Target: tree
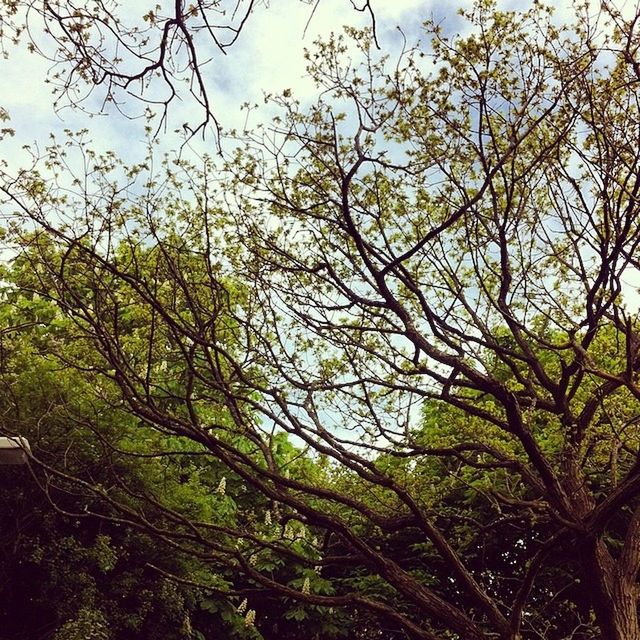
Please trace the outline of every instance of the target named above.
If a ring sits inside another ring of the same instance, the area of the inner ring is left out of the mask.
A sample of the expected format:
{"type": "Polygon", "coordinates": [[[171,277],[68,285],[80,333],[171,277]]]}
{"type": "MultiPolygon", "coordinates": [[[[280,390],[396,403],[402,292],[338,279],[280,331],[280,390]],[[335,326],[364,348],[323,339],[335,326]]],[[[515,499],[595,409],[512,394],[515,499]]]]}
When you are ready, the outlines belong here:
{"type": "MultiPolygon", "coordinates": [[[[93,387],[94,379],[64,365],[65,359],[83,359],[83,347],[73,343],[73,328],[46,299],[26,293],[32,275],[24,270],[30,262],[16,260],[5,277],[0,308],[4,330],[0,340],[1,363],[0,368],[2,430],[26,435],[42,464],[55,467],[56,473],[45,476],[11,468],[1,468],[0,486],[2,543],[0,615],[3,639],[30,638],[80,639],[201,638],[204,630],[209,636],[222,626],[227,637],[244,626],[229,601],[221,601],[214,610],[210,591],[195,587],[194,578],[215,590],[226,589],[226,576],[214,572],[221,567],[179,553],[157,535],[151,537],[127,522],[126,511],[139,506],[139,496],[146,496],[146,517],[153,519],[157,533],[172,524],[164,513],[153,508],[153,499],[162,501],[164,507],[201,520],[212,510],[229,511],[224,499],[209,490],[221,470],[198,454],[196,449],[157,433],[146,434],[130,416],[119,410],[116,394],[107,381],[93,387]],[[89,482],[109,499],[99,498],[84,486],[89,482]],[[174,452],[169,456],[158,453],[158,443],[174,452]]],[[[239,509],[250,507],[238,500],[239,509]]]]}
{"type": "MultiPolygon", "coordinates": [[[[120,394],[108,375],[98,375],[100,364],[74,323],[48,299],[56,283],[31,270],[45,254],[49,261],[63,262],[85,304],[93,304],[94,283],[86,278],[86,265],[56,253],[56,247],[45,238],[31,237],[29,250],[5,270],[0,313],[5,331],[0,335],[1,432],[27,436],[40,468],[20,475],[10,468],[0,483],[3,556],[0,617],[5,640],[27,637],[53,637],[58,640],[94,637],[112,640],[138,638],[202,638],[221,634],[236,638],[262,638],[246,620],[246,597],[255,592],[255,586],[242,580],[212,553],[203,554],[200,545],[179,534],[177,546],[172,530],[182,523],[204,522],[213,532],[241,527],[269,509],[265,500],[250,491],[196,443],[145,427],[144,423],[123,409],[120,394]],[[38,286],[49,293],[43,297],[33,292],[38,286]],[[15,615],[29,608],[36,612],[30,616],[15,615]]],[[[180,410],[179,396],[172,393],[185,374],[181,358],[174,358],[169,340],[144,310],[128,301],[119,317],[118,335],[131,367],[147,361],[161,379],[163,407],[180,410]],[[151,342],[146,335],[148,327],[155,334],[151,342]]],[[[272,618],[279,638],[298,637],[301,610],[266,597],[255,604],[264,625],[272,618]]],[[[138,268],[153,276],[157,288],[170,297],[172,287],[163,270],[162,254],[150,246],[135,252],[138,268]]],[[[277,438],[277,459],[295,459],[289,470],[294,474],[302,454],[281,437],[277,438]]],[[[339,632],[335,624],[304,613],[306,630],[320,629],[327,638],[339,632]]],[[[298,576],[278,558],[262,558],[261,563],[287,580],[298,576]]],[[[111,282],[110,294],[126,302],[129,292],[111,282]]],[[[131,247],[123,241],[117,250],[121,260],[133,259],[131,247]]],[[[235,445],[247,449],[241,434],[232,435],[235,445]]]]}
{"type": "Polygon", "coordinates": [[[94,157],[81,143],[93,180],[64,183],[70,165],[64,145],[49,149],[46,160],[58,177],[26,171],[3,188],[20,224],[27,220],[36,233],[25,237],[19,225],[9,232],[19,250],[28,244],[34,290],[58,304],[94,357],[93,371],[115,382],[130,413],[161,431],[195,442],[269,503],[268,515],[243,522],[177,520],[173,533],[176,543],[211,554],[259,588],[322,610],[356,610],[383,634],[428,639],[639,638],[637,588],[640,531],[638,447],[638,318],[621,297],[625,271],[638,267],[639,122],[636,24],[610,9],[594,16],[583,6],[573,26],[556,26],[549,9],[538,4],[526,12],[502,12],[483,0],[465,15],[472,34],[449,39],[432,24],[431,72],[416,48],[390,69],[375,55],[369,32],[348,31],[360,51],[361,68],[344,59],[347,41],[336,37],[320,45],[308,64],[323,97],[307,110],[288,95],[276,98],[283,112],[271,131],[248,139],[221,168],[212,160],[166,162],[162,171],[142,166],[123,176],[113,157],[94,157]],[[134,360],[120,330],[128,310],[145,317],[139,336],[148,356],[134,360]],[[182,370],[168,392],[155,360],[165,347],[182,370]],[[283,433],[312,457],[281,455],[283,433]],[[158,270],[147,267],[148,245],[158,257],[158,270]],[[115,249],[127,237],[131,251],[124,258],[115,249]],[[284,562],[296,578],[276,570],[284,562]]]}

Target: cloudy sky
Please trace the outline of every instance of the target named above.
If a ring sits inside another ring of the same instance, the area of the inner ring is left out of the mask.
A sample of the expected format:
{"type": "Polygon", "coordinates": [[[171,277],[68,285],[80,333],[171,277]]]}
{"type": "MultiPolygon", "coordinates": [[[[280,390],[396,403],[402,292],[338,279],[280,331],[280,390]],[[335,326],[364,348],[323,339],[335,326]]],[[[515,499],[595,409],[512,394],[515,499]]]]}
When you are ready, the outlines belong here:
{"type": "MultiPolygon", "coordinates": [[[[216,116],[224,128],[242,127],[246,116],[238,109],[244,102],[262,104],[264,92],[279,92],[288,88],[304,103],[317,93],[305,72],[304,47],[311,48],[316,37],[326,37],[333,31],[341,31],[342,25],[363,26],[370,24],[369,15],[353,10],[350,0],[320,0],[315,10],[309,0],[263,0],[254,11],[239,39],[225,57],[216,52],[204,70],[216,116]]],[[[116,115],[92,116],[79,110],[67,109],[57,112],[53,109],[50,88],[45,82],[50,65],[38,55],[29,54],[24,46],[12,48],[8,59],[0,61],[0,106],[9,112],[17,136],[0,142],[0,156],[16,167],[28,161],[23,144],[47,145],[51,132],[60,135],[66,129],[88,128],[98,148],[111,148],[135,161],[144,155],[144,133],[140,120],[129,121],[116,115]]],[[[421,23],[432,15],[450,32],[456,32],[462,24],[455,11],[462,6],[470,7],[470,0],[446,2],[430,0],[371,0],[376,16],[378,37],[383,49],[393,57],[399,53],[402,43],[399,26],[411,45],[421,38],[421,23]]],[[[171,131],[187,120],[198,122],[195,106],[187,102],[172,104],[169,125],[162,142],[169,148],[176,146],[178,140],[171,131]]],[[[127,0],[121,3],[120,13],[132,22],[149,11],[156,1],[127,0]]],[[[628,273],[627,289],[629,297],[640,284],[640,274],[628,273]]],[[[636,0],[618,0],[617,6],[629,14],[635,12],[636,0]]],[[[571,21],[573,10],[567,2],[559,11],[558,21],[571,21]]],[[[258,111],[251,114],[250,126],[268,118],[268,113],[258,111]]],[[[503,0],[500,4],[505,7],[523,6],[525,0],[503,0]]]]}
{"type": "MultiPolygon", "coordinates": [[[[238,107],[244,103],[262,103],[263,92],[280,92],[286,88],[303,101],[312,99],[316,92],[305,72],[304,49],[313,47],[314,40],[342,30],[343,23],[358,27],[370,25],[369,14],[353,10],[352,3],[362,6],[363,0],[320,0],[315,7],[314,0],[257,0],[256,6],[239,39],[225,56],[213,49],[210,62],[203,69],[215,113],[224,128],[243,126],[245,116],[238,107]]],[[[10,47],[10,58],[0,61],[0,105],[10,113],[17,134],[13,144],[0,148],[3,157],[19,158],[22,144],[34,142],[46,143],[50,132],[87,127],[95,140],[105,142],[120,152],[131,152],[144,137],[139,121],[131,123],[120,117],[96,116],[92,118],[76,109],[64,109],[55,113],[50,88],[45,81],[50,64],[40,56],[27,53],[24,41],[21,47],[10,47]]],[[[393,57],[399,53],[402,43],[399,26],[411,45],[423,36],[421,26],[425,18],[434,17],[448,32],[457,32],[464,24],[456,13],[459,8],[471,6],[471,0],[370,0],[376,16],[378,38],[384,51],[393,57]]],[[[146,25],[141,19],[158,0],[121,0],[118,12],[126,25],[146,25]]],[[[168,134],[187,120],[198,122],[194,104],[186,100],[172,105],[168,134]]],[[[570,3],[563,3],[556,11],[559,21],[571,21],[573,12],[570,3]]],[[[527,6],[527,0],[501,0],[499,4],[506,8],[527,6]]],[[[637,0],[617,0],[619,6],[631,11],[637,0]]],[[[98,91],[94,100],[85,103],[93,111],[99,110],[98,91]]],[[[131,100],[127,108],[130,113],[139,113],[140,109],[131,100]]],[[[237,0],[221,0],[221,5],[233,7],[237,0]]],[[[48,44],[43,36],[37,43],[46,49],[48,44]]],[[[160,3],[170,8],[174,1],[165,0],[160,3]]],[[[172,144],[171,135],[164,135],[166,142],[172,144]]],[[[251,117],[260,119],[264,114],[256,113],[251,117]]]]}
{"type": "MultiPolygon", "coordinates": [[[[287,88],[304,101],[311,98],[316,92],[305,73],[304,48],[312,47],[317,36],[326,37],[333,31],[341,32],[343,23],[358,27],[370,25],[369,14],[353,10],[352,2],[361,7],[363,0],[320,0],[315,7],[314,0],[257,0],[256,6],[239,39],[226,55],[213,50],[211,60],[203,69],[216,114],[224,128],[243,126],[245,116],[238,110],[242,103],[262,103],[263,92],[279,92],[287,88]]],[[[44,83],[50,64],[40,56],[28,54],[24,41],[21,47],[10,47],[10,58],[0,61],[0,105],[10,113],[17,135],[13,144],[0,148],[3,157],[20,157],[20,146],[28,142],[45,142],[50,132],[60,132],[65,129],[89,128],[94,139],[106,142],[118,151],[130,150],[143,139],[142,127],[119,117],[90,117],[77,110],[65,109],[55,114],[49,85],[44,83]]],[[[433,16],[450,32],[455,32],[464,25],[456,12],[460,7],[470,7],[472,0],[370,0],[376,16],[378,36],[383,49],[393,57],[400,51],[402,41],[398,26],[412,45],[422,36],[421,27],[424,20],[433,16]]],[[[145,24],[141,19],[158,0],[120,0],[118,13],[126,24],[145,24]]],[[[169,133],[183,122],[197,118],[193,105],[186,101],[172,105],[169,133]]],[[[570,2],[560,4],[556,11],[559,21],[571,21],[574,15],[570,2]]],[[[499,0],[500,7],[511,8],[527,6],[529,0],[499,0]]],[[[637,0],[617,0],[616,4],[629,14],[634,10],[637,0]]],[[[221,0],[221,6],[233,7],[237,0],[221,0]]],[[[96,111],[99,103],[88,101],[86,105],[96,111]]],[[[140,112],[131,102],[128,108],[131,113],[140,112]]],[[[47,49],[47,40],[41,37],[38,43],[47,49]]],[[[170,7],[174,1],[164,0],[159,3],[170,7]]],[[[171,135],[164,137],[171,143],[171,135]]]]}
{"type": "MultiPolygon", "coordinates": [[[[288,87],[301,99],[310,98],[314,88],[305,73],[304,47],[312,47],[317,36],[326,37],[332,31],[341,31],[342,25],[365,26],[370,23],[367,14],[354,11],[349,0],[321,0],[314,12],[312,4],[302,0],[272,0],[267,3],[259,3],[238,40],[226,55],[215,52],[204,71],[216,115],[225,128],[242,126],[245,117],[238,108],[242,103],[262,103],[263,92],[279,92],[288,87]]],[[[50,64],[37,55],[27,53],[25,45],[11,50],[9,59],[0,61],[0,105],[10,113],[16,134],[13,144],[3,145],[2,155],[18,158],[22,144],[36,142],[45,144],[50,132],[61,132],[65,129],[89,128],[94,139],[108,141],[111,146],[121,151],[143,139],[142,127],[118,117],[93,116],[71,109],[55,112],[52,106],[51,88],[45,81],[50,64]]],[[[399,51],[401,40],[397,27],[401,27],[412,41],[419,37],[421,22],[435,11],[425,0],[373,0],[381,45],[392,54],[399,51]]],[[[197,118],[194,106],[186,102],[172,105],[169,133],[189,118],[197,118]]],[[[155,3],[127,0],[121,9],[123,15],[131,16],[131,23],[135,22],[135,16],[143,16],[155,3]]],[[[455,12],[451,12],[451,25],[456,22],[455,12]]],[[[129,112],[141,111],[131,104],[129,112]]]]}

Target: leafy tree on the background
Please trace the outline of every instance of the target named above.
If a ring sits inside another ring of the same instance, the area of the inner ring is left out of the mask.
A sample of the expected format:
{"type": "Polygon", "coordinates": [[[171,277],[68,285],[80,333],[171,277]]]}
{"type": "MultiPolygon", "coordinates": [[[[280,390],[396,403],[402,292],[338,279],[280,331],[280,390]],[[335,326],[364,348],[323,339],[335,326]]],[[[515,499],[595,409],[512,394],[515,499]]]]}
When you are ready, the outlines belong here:
{"type": "Polygon", "coordinates": [[[42,463],[55,465],[61,475],[38,484],[41,479],[14,468],[2,467],[3,583],[2,601],[3,637],[108,638],[191,638],[192,618],[206,595],[200,590],[182,586],[162,575],[162,570],[188,580],[198,576],[202,582],[224,587],[224,577],[214,575],[215,568],[178,552],[138,529],[131,528],[124,517],[77,484],[66,483],[65,474],[94,484],[124,504],[134,504],[138,495],[156,496],[191,517],[205,517],[210,509],[220,508],[224,498],[211,493],[210,486],[221,469],[191,462],[194,448],[172,443],[178,452],[170,459],[154,457],[157,447],[152,438],[145,437],[130,416],[119,410],[107,382],[93,388],[91,380],[65,365],[65,359],[82,360],[82,347],[73,343],[73,328],[45,298],[15,290],[15,282],[28,292],[31,275],[18,260],[8,274],[0,312],[4,329],[2,343],[3,430],[27,435],[42,463]],[[90,516],[96,508],[100,515],[113,517],[115,522],[90,516]],[[88,627],[94,635],[85,635],[88,627]]]}
{"type": "MultiPolygon", "coordinates": [[[[629,268],[638,268],[640,173],[637,26],[611,11],[594,16],[583,6],[573,27],[558,27],[541,4],[523,13],[501,12],[482,0],[465,15],[472,35],[450,39],[432,25],[431,73],[417,49],[389,70],[373,51],[370,33],[348,32],[364,61],[359,69],[348,59],[346,42],[335,36],[309,55],[310,72],[323,92],[319,102],[305,110],[289,94],[277,98],[283,113],[268,133],[257,132],[221,167],[209,158],[124,169],[116,157],[94,155],[86,143],[51,146],[42,166],[5,180],[8,236],[32,280],[19,288],[47,297],[70,325],[76,357],[66,361],[95,385],[108,381],[122,410],[159,435],[196,445],[268,509],[251,518],[222,513],[176,514],[147,494],[133,502],[119,497],[111,506],[186,553],[201,553],[254,590],[247,598],[249,624],[266,596],[298,604],[293,616],[349,614],[369,633],[432,639],[499,640],[586,638],[637,640],[640,533],[638,442],[640,327],[622,300],[622,279],[629,268]],[[73,175],[73,153],[81,153],[89,174],[73,175]]],[[[102,501],[110,499],[99,485],[76,474],[68,480],[102,501]]],[[[269,612],[254,617],[260,631],[273,625],[269,612]]],[[[56,465],[49,465],[48,478],[61,478],[56,465]]]]}
{"type": "MultiPolygon", "coordinates": [[[[19,433],[29,438],[35,456],[50,473],[0,466],[2,552],[0,591],[1,638],[52,638],[56,640],[154,638],[260,637],[253,626],[246,623],[242,601],[256,589],[228,571],[225,564],[171,544],[163,530],[170,530],[176,519],[226,523],[240,527],[265,513],[268,505],[196,444],[147,428],[121,406],[122,401],[114,383],[90,370],[96,359],[77,338],[76,328],[47,297],[32,293],[38,274],[30,269],[39,250],[53,258],[53,247],[46,243],[37,249],[33,245],[27,259],[19,257],[5,273],[0,314],[3,330],[0,338],[1,424],[3,433],[19,433]]],[[[291,604],[266,598],[257,607],[263,620],[271,615],[279,638],[298,635],[300,616],[291,604]]],[[[144,314],[130,305],[122,317],[127,320],[120,338],[128,343],[133,359],[140,342],[135,330],[145,326],[144,314]]],[[[159,368],[166,376],[165,405],[175,403],[169,384],[182,375],[165,343],[159,368]]],[[[283,457],[300,455],[284,438],[279,438],[283,457]]],[[[333,625],[315,620],[311,626],[329,634],[333,625]]],[[[278,562],[272,569],[287,575],[288,569],[278,562]]]]}

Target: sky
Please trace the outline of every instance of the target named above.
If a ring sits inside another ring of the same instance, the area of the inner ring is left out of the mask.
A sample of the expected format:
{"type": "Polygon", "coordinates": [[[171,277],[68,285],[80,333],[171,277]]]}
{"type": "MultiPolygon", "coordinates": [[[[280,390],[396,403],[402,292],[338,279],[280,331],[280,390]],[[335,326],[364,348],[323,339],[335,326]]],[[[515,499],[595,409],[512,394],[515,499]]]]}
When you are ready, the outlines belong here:
{"type": "MultiPolygon", "coordinates": [[[[226,56],[214,50],[211,61],[203,68],[216,116],[224,128],[243,127],[246,115],[238,108],[244,103],[263,104],[263,94],[288,89],[303,102],[314,99],[316,92],[305,72],[304,47],[311,47],[318,36],[325,38],[333,31],[341,31],[343,23],[358,27],[370,25],[369,15],[352,9],[352,1],[361,7],[363,0],[320,0],[315,7],[314,0],[257,0],[255,9],[239,38],[226,56]]],[[[115,114],[111,117],[88,115],[77,110],[65,109],[57,113],[53,111],[50,85],[44,84],[50,64],[37,55],[29,54],[23,41],[22,46],[10,48],[10,58],[0,61],[0,105],[10,113],[16,133],[15,140],[0,147],[0,155],[20,158],[22,144],[36,142],[45,144],[50,132],[88,127],[95,139],[105,142],[119,152],[134,153],[144,137],[139,121],[129,122],[115,114]]],[[[401,28],[410,45],[422,37],[422,21],[433,16],[447,31],[454,32],[463,24],[456,12],[461,7],[470,7],[472,0],[370,0],[376,16],[378,38],[383,50],[393,57],[398,55],[402,45],[401,28]]],[[[174,143],[172,132],[187,120],[198,121],[194,105],[173,103],[167,133],[162,135],[171,147],[174,143]]],[[[120,13],[130,24],[136,22],[156,4],[156,0],[120,0],[120,13]]],[[[571,3],[560,3],[555,12],[560,22],[573,19],[571,3]]],[[[515,8],[528,5],[527,0],[499,0],[500,7],[515,8]]],[[[636,0],[618,0],[619,6],[629,13],[634,9],[636,0]]],[[[251,115],[254,120],[266,117],[264,109],[251,115]]],[[[223,6],[233,6],[236,0],[221,0],[223,6]]],[[[164,0],[160,4],[171,5],[174,1],[164,0]]],[[[47,48],[46,40],[40,39],[40,44],[47,48]]]]}
{"type": "MultiPolygon", "coordinates": [[[[246,115],[239,107],[244,103],[264,105],[263,93],[279,93],[288,88],[303,103],[312,101],[318,92],[305,73],[304,49],[313,47],[314,40],[319,37],[325,38],[333,31],[341,31],[343,23],[360,28],[370,24],[369,15],[353,10],[350,0],[321,0],[316,7],[308,0],[262,0],[255,9],[238,40],[226,56],[216,53],[204,70],[216,116],[225,129],[244,127],[246,115]]],[[[0,61],[0,106],[9,112],[16,136],[0,142],[0,154],[13,168],[28,163],[28,156],[22,145],[35,144],[41,148],[48,144],[51,132],[61,138],[64,130],[86,128],[98,148],[114,150],[132,161],[141,160],[145,152],[143,127],[140,120],[127,121],[116,114],[91,116],[78,110],[66,109],[56,113],[53,108],[50,87],[45,81],[50,64],[37,55],[28,53],[24,44],[10,50],[10,58],[0,61]]],[[[462,23],[456,13],[457,8],[470,6],[470,0],[446,2],[430,0],[371,0],[376,18],[378,36],[382,49],[393,58],[399,54],[402,44],[401,29],[410,45],[420,39],[422,22],[433,15],[449,32],[456,32],[462,23]]],[[[162,135],[162,144],[168,149],[176,146],[180,141],[172,131],[186,121],[198,122],[199,113],[194,105],[172,103],[168,131],[162,135]]],[[[637,289],[640,285],[640,273],[630,271],[625,278],[625,297],[636,310],[640,305],[637,289]]],[[[127,0],[122,3],[123,16],[142,16],[156,3],[143,0],[127,0]]],[[[270,115],[266,107],[262,106],[250,114],[249,127],[268,119],[270,115]]],[[[559,22],[573,20],[573,10],[568,3],[563,3],[556,12],[559,22]]],[[[636,0],[619,0],[618,7],[628,14],[635,10],[636,0]]],[[[512,8],[523,5],[525,0],[502,0],[501,6],[512,8]]],[[[201,150],[209,145],[214,149],[214,136],[198,143],[201,150]]]]}
{"type": "MultiPolygon", "coordinates": [[[[303,49],[311,47],[318,36],[326,38],[332,31],[341,31],[343,23],[358,27],[370,25],[369,15],[352,9],[352,1],[361,6],[364,0],[320,0],[315,7],[314,0],[259,0],[239,39],[225,56],[216,51],[204,71],[216,115],[224,128],[243,127],[245,115],[239,108],[244,102],[262,104],[264,92],[280,92],[287,88],[303,102],[312,99],[316,92],[305,72],[303,49]]],[[[49,85],[45,84],[49,64],[39,56],[27,53],[24,41],[21,46],[11,48],[9,58],[0,62],[0,106],[8,111],[17,134],[12,145],[0,147],[0,153],[6,157],[20,154],[20,147],[27,142],[45,143],[50,132],[88,127],[95,138],[105,141],[118,150],[129,150],[144,138],[139,121],[129,122],[120,117],[90,116],[77,110],[66,109],[55,114],[49,85]]],[[[411,45],[422,37],[422,22],[433,15],[449,32],[455,32],[463,23],[456,14],[458,8],[471,6],[471,0],[370,0],[376,16],[378,38],[383,50],[393,57],[398,55],[402,44],[399,26],[411,45]]],[[[120,0],[120,12],[131,24],[156,4],[156,0],[120,0]]],[[[164,137],[171,143],[171,132],[185,121],[198,118],[191,104],[172,104],[170,127],[164,137]]],[[[559,21],[571,21],[574,13],[570,2],[558,3],[556,14],[559,21]]],[[[527,7],[527,0],[500,0],[499,5],[506,8],[527,7]]],[[[617,5],[626,13],[632,13],[638,0],[617,0],[617,5]]],[[[221,0],[223,5],[233,6],[236,0],[221,0]]],[[[258,112],[251,117],[263,117],[258,112]]]]}
{"type": "MultiPolygon", "coordinates": [[[[271,0],[268,4],[259,3],[240,36],[226,56],[216,52],[204,70],[216,116],[225,129],[243,126],[246,115],[239,108],[244,102],[263,104],[263,92],[280,92],[287,88],[304,102],[315,93],[310,80],[306,77],[303,53],[305,47],[311,47],[318,36],[326,37],[332,31],[341,31],[343,22],[357,27],[369,24],[367,15],[353,10],[349,0],[322,0],[314,11],[313,6],[302,0],[271,0]]],[[[129,122],[116,115],[91,117],[77,110],[65,109],[55,114],[50,88],[45,82],[49,64],[39,56],[28,53],[24,45],[11,50],[9,59],[0,61],[0,106],[9,111],[16,134],[14,142],[0,149],[4,157],[19,156],[22,144],[36,142],[45,145],[50,132],[88,127],[96,140],[108,140],[111,147],[121,151],[130,149],[145,138],[139,121],[129,122]]],[[[432,11],[429,3],[422,0],[373,0],[381,45],[392,53],[399,50],[400,42],[399,25],[413,39],[417,39],[421,23],[432,11]]],[[[172,105],[167,137],[186,120],[199,121],[196,107],[186,102],[172,105]]],[[[155,2],[128,0],[123,5],[131,15],[144,15],[155,2]]]]}
{"type": "MultiPolygon", "coordinates": [[[[317,92],[305,72],[304,48],[312,48],[317,37],[326,38],[333,31],[341,32],[343,24],[359,27],[370,25],[369,14],[353,10],[351,0],[320,0],[315,7],[314,0],[260,0],[237,41],[226,55],[212,50],[212,59],[203,69],[215,113],[224,129],[244,127],[246,115],[239,107],[244,103],[264,105],[263,93],[278,93],[288,88],[303,103],[313,100],[317,92]]],[[[0,155],[20,158],[22,144],[36,142],[45,145],[50,132],[61,132],[66,128],[74,130],[87,127],[96,141],[105,143],[121,153],[135,154],[144,138],[140,121],[129,122],[118,115],[92,117],[78,110],[64,109],[56,113],[52,106],[51,85],[44,83],[50,64],[40,56],[28,53],[24,41],[22,46],[11,48],[9,59],[0,61],[0,105],[10,113],[16,134],[15,140],[0,147],[0,155]]],[[[458,8],[471,6],[471,0],[370,0],[376,16],[377,33],[382,49],[393,58],[399,54],[402,44],[401,28],[410,45],[422,37],[422,22],[432,16],[448,31],[455,32],[463,24],[457,13],[458,8]]],[[[175,146],[173,131],[187,121],[199,122],[197,107],[185,101],[171,105],[169,126],[163,137],[169,146],[175,146]]],[[[136,22],[156,4],[156,0],[120,0],[120,12],[130,24],[136,22]]],[[[572,10],[566,2],[557,11],[560,21],[572,19],[572,10]]],[[[251,115],[251,126],[268,115],[263,107],[251,115]]],[[[525,0],[500,0],[502,6],[511,8],[525,4],[525,0]]],[[[99,100],[85,103],[94,112],[99,110],[99,100]]],[[[129,112],[140,113],[140,109],[130,102],[129,112]]],[[[232,6],[237,0],[221,0],[222,4],[232,6]]],[[[41,38],[38,43],[47,48],[47,41],[41,38]]],[[[361,7],[363,0],[352,0],[361,7]]],[[[618,0],[628,7],[628,1],[618,0]]],[[[174,3],[164,0],[165,5],[174,3]]]]}

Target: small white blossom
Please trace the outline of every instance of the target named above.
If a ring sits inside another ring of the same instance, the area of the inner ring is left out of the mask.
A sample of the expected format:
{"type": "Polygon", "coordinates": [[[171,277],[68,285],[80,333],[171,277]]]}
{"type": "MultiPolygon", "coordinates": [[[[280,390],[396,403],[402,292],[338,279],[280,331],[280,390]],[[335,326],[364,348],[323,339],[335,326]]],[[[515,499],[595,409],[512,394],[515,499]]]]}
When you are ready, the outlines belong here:
{"type": "Polygon", "coordinates": [[[216,493],[221,495],[225,495],[226,489],[226,477],[222,477],[216,490],[216,493]]]}
{"type": "Polygon", "coordinates": [[[316,565],[314,568],[315,573],[320,574],[322,569],[322,566],[320,565],[316,565]]]}
{"type": "Polygon", "coordinates": [[[240,614],[244,613],[246,610],[248,605],[248,601],[246,597],[240,604],[237,608],[237,613],[240,614]]]}
{"type": "Polygon", "coordinates": [[[310,593],[310,581],[308,577],[305,577],[302,587],[301,591],[303,595],[309,595],[310,593]]]}
{"type": "Polygon", "coordinates": [[[271,526],[272,522],[272,520],[271,511],[267,510],[265,514],[264,522],[266,526],[271,526]]]}
{"type": "Polygon", "coordinates": [[[255,610],[251,609],[249,610],[248,610],[245,616],[245,626],[253,626],[255,622],[256,615],[255,610]]]}
{"type": "Polygon", "coordinates": [[[250,566],[255,566],[255,565],[257,561],[257,555],[254,554],[249,557],[248,561],[250,566]]]}

